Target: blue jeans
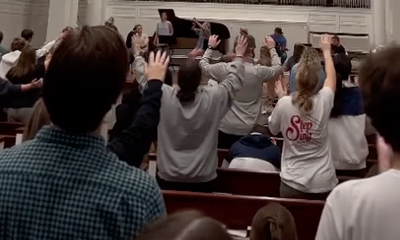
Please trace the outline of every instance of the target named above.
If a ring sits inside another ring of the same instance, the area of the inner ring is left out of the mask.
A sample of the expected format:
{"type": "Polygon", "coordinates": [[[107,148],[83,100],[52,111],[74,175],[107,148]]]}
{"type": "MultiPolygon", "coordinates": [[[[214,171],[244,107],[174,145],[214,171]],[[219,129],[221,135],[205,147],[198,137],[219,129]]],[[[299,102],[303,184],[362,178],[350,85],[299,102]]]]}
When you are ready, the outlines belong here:
{"type": "Polygon", "coordinates": [[[287,53],[284,51],[282,51],[281,54],[280,58],[281,56],[281,64],[283,65],[285,62],[287,58],[287,53]]]}

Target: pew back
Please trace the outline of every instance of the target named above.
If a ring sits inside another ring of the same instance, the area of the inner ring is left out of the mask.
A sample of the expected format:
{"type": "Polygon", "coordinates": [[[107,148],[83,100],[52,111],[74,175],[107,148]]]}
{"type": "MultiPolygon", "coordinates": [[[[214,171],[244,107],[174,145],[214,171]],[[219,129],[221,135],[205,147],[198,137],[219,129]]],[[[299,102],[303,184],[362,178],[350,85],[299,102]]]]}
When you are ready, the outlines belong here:
{"type": "Polygon", "coordinates": [[[276,202],[287,208],[292,214],[295,220],[299,240],[314,240],[324,205],[324,201],[297,200],[262,197],[257,197],[239,196],[215,194],[172,191],[163,191],[164,200],[169,214],[179,211],[193,209],[197,210],[219,221],[224,224],[230,229],[235,229],[246,230],[248,226],[251,226],[252,220],[258,210],[270,202],[276,202]]]}

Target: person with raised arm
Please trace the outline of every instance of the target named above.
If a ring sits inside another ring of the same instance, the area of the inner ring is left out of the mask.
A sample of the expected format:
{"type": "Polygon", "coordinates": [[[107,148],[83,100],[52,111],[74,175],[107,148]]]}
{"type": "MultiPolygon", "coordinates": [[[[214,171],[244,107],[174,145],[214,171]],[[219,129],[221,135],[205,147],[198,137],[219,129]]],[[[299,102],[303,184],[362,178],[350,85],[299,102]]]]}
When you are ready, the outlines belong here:
{"type": "Polygon", "coordinates": [[[376,176],[357,180],[347,181],[337,186],[328,197],[323,210],[315,240],[356,240],[399,239],[400,233],[399,222],[400,210],[399,206],[400,192],[399,188],[400,182],[400,126],[398,122],[398,114],[396,110],[400,103],[400,87],[399,83],[400,73],[398,66],[400,65],[400,45],[392,45],[376,53],[370,55],[364,60],[359,73],[359,85],[362,93],[364,108],[378,134],[376,146],[378,154],[378,163],[380,174],[376,176]]]}
{"type": "Polygon", "coordinates": [[[192,59],[197,57],[203,55],[208,46],[208,38],[209,38],[211,34],[210,23],[207,22],[199,23],[195,17],[193,20],[193,25],[192,30],[195,31],[198,36],[198,39],[196,47],[190,52],[188,57],[192,59]]]}
{"type": "Polygon", "coordinates": [[[328,123],[331,111],[333,107],[336,84],[336,74],[331,54],[330,38],[327,36],[321,36],[321,48],[323,52],[325,60],[325,69],[327,77],[323,88],[315,93],[315,89],[318,84],[318,66],[305,64],[300,67],[297,74],[297,85],[296,92],[287,97],[287,91],[283,86],[281,81],[277,81],[275,87],[279,100],[270,118],[268,125],[272,134],[276,135],[281,132],[283,136],[284,140],[281,169],[281,197],[288,198],[311,199],[326,199],[329,193],[338,183],[336,176],[331,154],[331,147],[328,140],[328,123]]]}
{"type": "MultiPolygon", "coordinates": [[[[212,192],[217,175],[216,171],[218,163],[217,152],[218,129],[220,121],[231,107],[238,91],[242,88],[244,76],[243,58],[247,50],[247,38],[241,38],[236,49],[236,57],[234,61],[228,64],[226,79],[216,87],[201,87],[202,72],[196,60],[190,60],[181,66],[178,73],[178,87],[172,87],[164,84],[162,88],[163,93],[161,101],[160,118],[158,130],[157,164],[158,170],[157,179],[161,189],[207,192],[212,192]]],[[[143,89],[147,89],[147,82],[144,74],[146,63],[142,57],[137,56],[134,64],[137,79],[143,89]]],[[[209,45],[213,48],[217,47],[220,42],[218,36],[212,35],[209,39],[209,45]]]]}
{"type": "MultiPolygon", "coordinates": [[[[253,63],[252,52],[250,47],[247,48],[243,59],[245,70],[244,86],[238,93],[236,98],[231,108],[221,121],[219,129],[218,147],[224,149],[228,149],[241,138],[251,132],[252,128],[256,123],[261,113],[262,87],[264,82],[276,80],[284,72],[275,49],[275,41],[270,37],[266,37],[264,41],[264,45],[271,54],[272,67],[264,66],[253,63]]],[[[230,63],[224,63],[210,64],[212,54],[213,46],[210,45],[203,56],[200,62],[200,66],[205,77],[212,79],[218,82],[225,80],[230,68],[230,63]]],[[[245,38],[249,41],[248,36],[242,35],[241,38],[245,38]]]]}

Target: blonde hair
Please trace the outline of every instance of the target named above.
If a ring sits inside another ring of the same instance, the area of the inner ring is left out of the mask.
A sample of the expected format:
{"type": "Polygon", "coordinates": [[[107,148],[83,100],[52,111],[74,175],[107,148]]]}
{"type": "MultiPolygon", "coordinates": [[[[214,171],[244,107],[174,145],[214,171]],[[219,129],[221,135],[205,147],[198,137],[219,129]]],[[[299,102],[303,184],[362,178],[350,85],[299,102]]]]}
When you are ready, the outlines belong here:
{"type": "Polygon", "coordinates": [[[23,142],[26,141],[34,139],[36,135],[43,126],[51,124],[51,120],[46,107],[42,98],[40,98],[36,103],[34,107],[34,110],[24,131],[23,136],[23,142]]]}
{"type": "Polygon", "coordinates": [[[319,81],[318,74],[321,69],[321,64],[320,60],[319,55],[316,49],[311,47],[306,49],[303,53],[298,65],[296,77],[296,90],[292,97],[292,103],[298,107],[301,113],[306,113],[310,112],[313,108],[313,99],[312,99],[316,92],[315,91],[319,81]]]}

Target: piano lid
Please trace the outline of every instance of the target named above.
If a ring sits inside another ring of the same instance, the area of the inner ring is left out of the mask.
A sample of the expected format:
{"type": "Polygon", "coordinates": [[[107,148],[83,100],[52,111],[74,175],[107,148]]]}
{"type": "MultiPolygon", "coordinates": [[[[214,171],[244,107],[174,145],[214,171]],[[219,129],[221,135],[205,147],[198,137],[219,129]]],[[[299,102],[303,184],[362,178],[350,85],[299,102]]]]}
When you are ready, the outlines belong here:
{"type": "MultiPolygon", "coordinates": [[[[195,32],[191,30],[193,25],[193,23],[192,19],[185,19],[177,17],[173,9],[158,9],[161,18],[161,13],[166,12],[168,17],[168,20],[172,23],[174,30],[174,37],[179,38],[198,38],[198,36],[195,32]]],[[[219,36],[219,38],[224,40],[230,38],[230,34],[229,30],[225,25],[220,23],[210,22],[211,28],[211,33],[219,36]]],[[[198,22],[203,23],[203,20],[198,22]]]]}

